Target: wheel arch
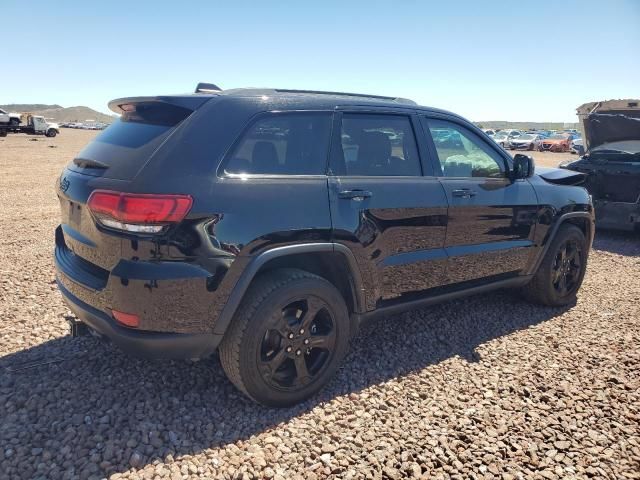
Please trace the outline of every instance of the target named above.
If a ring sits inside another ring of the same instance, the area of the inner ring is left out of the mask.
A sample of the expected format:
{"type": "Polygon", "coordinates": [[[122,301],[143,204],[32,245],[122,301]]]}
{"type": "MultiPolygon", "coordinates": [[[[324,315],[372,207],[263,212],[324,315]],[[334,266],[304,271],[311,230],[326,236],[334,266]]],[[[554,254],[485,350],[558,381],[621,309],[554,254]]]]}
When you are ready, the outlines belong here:
{"type": "Polygon", "coordinates": [[[224,334],[229,326],[233,317],[253,280],[262,273],[279,268],[296,268],[310,272],[324,278],[330,282],[339,290],[348,306],[350,314],[363,312],[365,307],[364,293],[360,272],[352,252],[344,245],[329,242],[321,243],[299,244],[273,248],[255,257],[247,266],[236,283],[223,309],[214,324],[214,333],[224,334]]]}
{"type": "Polygon", "coordinates": [[[594,237],[595,231],[594,217],[592,213],[585,211],[577,211],[575,212],[570,212],[560,215],[556,220],[550,230],[544,241],[544,245],[539,254],[532,268],[528,273],[533,275],[537,271],[550,246],[562,225],[569,224],[577,226],[584,234],[590,249],[594,237]]]}

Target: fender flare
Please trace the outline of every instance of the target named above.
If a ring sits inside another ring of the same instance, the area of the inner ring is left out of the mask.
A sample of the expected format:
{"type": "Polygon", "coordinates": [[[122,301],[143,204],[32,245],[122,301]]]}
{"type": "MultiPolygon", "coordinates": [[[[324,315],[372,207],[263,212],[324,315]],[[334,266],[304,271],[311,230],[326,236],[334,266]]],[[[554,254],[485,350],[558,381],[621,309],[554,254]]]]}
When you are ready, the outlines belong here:
{"type": "Polygon", "coordinates": [[[273,259],[296,254],[307,253],[330,252],[339,253],[345,257],[351,274],[351,286],[354,293],[354,301],[356,313],[362,312],[365,305],[364,290],[362,284],[362,277],[353,253],[344,245],[331,242],[299,244],[273,248],[260,254],[251,260],[242,273],[235,285],[213,327],[214,334],[224,334],[251,283],[262,266],[273,259]]]}
{"type": "Polygon", "coordinates": [[[548,235],[547,240],[543,248],[528,274],[535,274],[547,253],[547,252],[561,225],[571,218],[584,218],[588,220],[588,234],[587,239],[589,247],[591,247],[595,233],[594,218],[592,213],[585,211],[579,211],[575,212],[571,212],[563,214],[557,218],[548,235]]]}

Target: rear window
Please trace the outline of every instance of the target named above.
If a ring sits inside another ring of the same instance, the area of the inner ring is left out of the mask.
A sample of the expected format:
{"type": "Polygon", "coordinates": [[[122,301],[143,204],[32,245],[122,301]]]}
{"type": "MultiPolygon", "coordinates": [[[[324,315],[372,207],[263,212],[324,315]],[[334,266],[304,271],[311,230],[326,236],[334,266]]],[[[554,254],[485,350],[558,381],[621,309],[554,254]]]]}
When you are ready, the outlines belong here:
{"type": "Polygon", "coordinates": [[[252,124],[236,145],[225,167],[225,173],[232,174],[314,175],[325,174],[331,125],[331,113],[274,113],[260,118],[252,124]]]}
{"type": "Polygon", "coordinates": [[[125,107],[132,109],[126,112],[109,127],[102,132],[80,152],[68,168],[87,174],[127,180],[133,178],[149,159],[153,153],[179,123],[190,115],[193,111],[178,106],[160,103],[143,103],[125,107]]]}

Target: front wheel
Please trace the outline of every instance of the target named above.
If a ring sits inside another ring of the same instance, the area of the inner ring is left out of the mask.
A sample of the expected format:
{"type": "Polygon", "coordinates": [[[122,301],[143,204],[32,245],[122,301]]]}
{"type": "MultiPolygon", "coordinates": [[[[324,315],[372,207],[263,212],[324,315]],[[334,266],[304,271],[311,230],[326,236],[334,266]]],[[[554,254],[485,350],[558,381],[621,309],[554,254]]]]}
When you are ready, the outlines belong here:
{"type": "Polygon", "coordinates": [[[273,407],[287,407],[300,402],[314,395],[326,384],[336,371],[347,350],[350,336],[349,315],[344,299],[338,290],[325,279],[304,271],[295,269],[282,269],[269,272],[260,276],[249,289],[220,346],[220,358],[222,366],[232,383],[256,402],[273,407]]]}
{"type": "Polygon", "coordinates": [[[55,130],[50,130],[46,132],[46,136],[49,137],[55,137],[57,133],[55,130]]]}
{"type": "Polygon", "coordinates": [[[523,295],[532,302],[550,306],[562,306],[574,302],[585,275],[588,255],[588,244],[582,231],[576,226],[567,224],[561,226],[545,255],[538,269],[530,283],[523,287],[523,295]]]}

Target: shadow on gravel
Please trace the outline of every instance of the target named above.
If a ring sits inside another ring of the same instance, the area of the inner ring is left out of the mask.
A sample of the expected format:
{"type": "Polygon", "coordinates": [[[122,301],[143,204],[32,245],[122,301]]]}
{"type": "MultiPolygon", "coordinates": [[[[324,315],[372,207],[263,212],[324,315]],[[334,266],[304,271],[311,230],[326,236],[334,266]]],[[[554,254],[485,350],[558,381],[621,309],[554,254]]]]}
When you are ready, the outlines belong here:
{"type": "Polygon", "coordinates": [[[594,249],[627,256],[640,256],[640,233],[636,232],[630,232],[610,230],[597,230],[595,235],[593,247],[594,249]]]}
{"type": "MultiPolygon", "coordinates": [[[[411,373],[455,356],[474,362],[480,360],[475,347],[491,340],[548,320],[561,314],[564,310],[531,306],[505,291],[490,295],[473,297],[378,320],[363,327],[338,375],[318,397],[291,409],[277,410],[260,407],[245,399],[226,379],[217,360],[191,364],[167,361],[147,361],[131,358],[112,347],[90,338],[61,338],[0,358],[0,470],[9,476],[57,478],[72,472],[82,478],[125,471],[133,466],[141,468],[152,462],[226,445],[258,434],[322,405],[326,401],[411,373]]],[[[213,451],[208,461],[217,462],[213,451]]]]}

